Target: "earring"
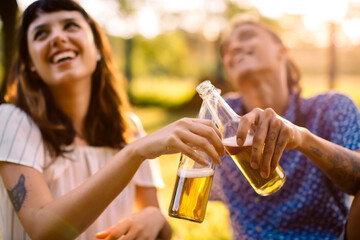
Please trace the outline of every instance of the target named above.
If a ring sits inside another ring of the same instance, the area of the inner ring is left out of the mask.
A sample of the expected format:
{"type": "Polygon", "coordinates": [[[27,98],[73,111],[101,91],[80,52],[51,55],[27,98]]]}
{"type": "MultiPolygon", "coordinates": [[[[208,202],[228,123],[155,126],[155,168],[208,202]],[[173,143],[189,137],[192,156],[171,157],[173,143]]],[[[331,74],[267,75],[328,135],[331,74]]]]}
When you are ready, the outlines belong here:
{"type": "Polygon", "coordinates": [[[96,61],[99,62],[101,59],[101,54],[99,52],[96,57],[96,61]]]}

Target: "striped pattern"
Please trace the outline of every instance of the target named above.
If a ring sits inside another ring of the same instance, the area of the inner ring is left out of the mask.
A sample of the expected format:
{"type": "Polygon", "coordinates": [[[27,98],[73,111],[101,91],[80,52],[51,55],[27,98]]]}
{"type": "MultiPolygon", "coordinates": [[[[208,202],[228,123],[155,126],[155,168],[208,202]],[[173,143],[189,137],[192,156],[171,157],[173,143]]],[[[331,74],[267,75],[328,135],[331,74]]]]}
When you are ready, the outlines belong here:
{"type": "MultiPolygon", "coordinates": [[[[97,172],[117,151],[112,148],[84,146],[67,146],[73,151],[62,157],[51,159],[44,145],[39,129],[29,116],[18,108],[12,105],[6,104],[0,105],[0,161],[15,163],[35,168],[43,174],[45,179],[54,198],[55,199],[65,194],[80,184],[87,178],[97,172]]],[[[121,219],[131,214],[135,195],[136,185],[151,187],[163,187],[164,185],[161,175],[158,159],[145,161],[140,167],[128,185],[89,228],[77,239],[82,240],[93,239],[96,232],[104,230],[117,222],[121,219]]],[[[0,225],[1,239],[24,240],[30,239],[26,234],[13,208],[1,178],[0,179],[0,225]]],[[[141,132],[144,133],[139,121],[135,115],[130,116],[141,132]]]]}

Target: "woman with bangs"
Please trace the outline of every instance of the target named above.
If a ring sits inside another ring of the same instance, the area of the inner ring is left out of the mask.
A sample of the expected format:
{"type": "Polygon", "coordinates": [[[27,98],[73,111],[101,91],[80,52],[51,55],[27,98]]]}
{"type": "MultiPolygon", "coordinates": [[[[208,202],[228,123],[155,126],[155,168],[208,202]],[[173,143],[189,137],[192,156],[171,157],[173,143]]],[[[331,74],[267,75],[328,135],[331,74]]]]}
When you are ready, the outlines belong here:
{"type": "Polygon", "coordinates": [[[161,177],[157,157],[163,154],[182,152],[199,163],[207,161],[192,149],[201,147],[217,164],[223,151],[219,132],[211,121],[196,119],[181,119],[150,134],[146,135],[138,118],[131,111],[125,92],[124,80],[118,72],[113,61],[110,48],[105,35],[91,17],[73,0],[40,0],[33,3],[24,11],[19,33],[18,56],[11,73],[6,97],[7,103],[0,105],[0,181],[1,239],[91,239],[95,237],[103,239],[171,239],[171,229],[160,209],[156,190],[164,184],[161,177]]]}

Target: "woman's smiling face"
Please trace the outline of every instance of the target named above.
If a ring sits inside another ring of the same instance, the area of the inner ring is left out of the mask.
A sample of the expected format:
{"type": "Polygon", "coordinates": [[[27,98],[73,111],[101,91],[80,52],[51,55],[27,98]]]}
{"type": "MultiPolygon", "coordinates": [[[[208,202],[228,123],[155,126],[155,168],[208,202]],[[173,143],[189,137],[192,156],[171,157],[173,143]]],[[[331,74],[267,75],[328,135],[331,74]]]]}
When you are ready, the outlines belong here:
{"type": "Polygon", "coordinates": [[[92,75],[95,70],[99,52],[94,41],[94,37],[89,25],[80,12],[74,11],[58,11],[56,12],[46,13],[40,12],[39,15],[30,25],[27,32],[27,42],[31,61],[30,65],[32,70],[37,72],[38,74],[49,87],[54,86],[71,81],[84,79],[91,80],[92,75]]]}
{"type": "Polygon", "coordinates": [[[243,85],[247,83],[252,76],[266,72],[273,72],[278,70],[280,62],[279,57],[283,51],[282,52],[283,46],[275,41],[271,35],[262,28],[252,24],[245,23],[235,27],[228,37],[225,40],[221,49],[221,53],[223,58],[223,63],[225,71],[232,82],[237,89],[241,89],[243,85]]]}

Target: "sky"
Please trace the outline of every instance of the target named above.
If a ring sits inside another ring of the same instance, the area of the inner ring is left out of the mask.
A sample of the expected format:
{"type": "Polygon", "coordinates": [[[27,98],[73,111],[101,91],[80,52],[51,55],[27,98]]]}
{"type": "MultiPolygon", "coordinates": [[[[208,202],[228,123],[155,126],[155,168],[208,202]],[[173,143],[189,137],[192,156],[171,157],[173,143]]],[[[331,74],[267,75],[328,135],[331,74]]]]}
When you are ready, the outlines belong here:
{"type": "MultiPolygon", "coordinates": [[[[179,1],[169,0],[149,0],[145,3],[133,0],[134,5],[140,10],[134,15],[130,16],[126,16],[119,14],[120,10],[118,0],[78,0],[83,7],[104,27],[107,33],[124,38],[129,38],[138,33],[148,38],[156,37],[161,31],[168,30],[172,30],[179,27],[189,32],[202,32],[205,37],[210,41],[215,40],[226,23],[220,14],[225,11],[226,7],[225,0],[183,0],[179,1]],[[180,21],[169,16],[165,19],[160,20],[158,13],[165,11],[172,13],[178,13],[182,12],[183,16],[180,21]],[[205,13],[204,9],[213,14],[211,18],[205,13]]],[[[275,19],[279,19],[286,14],[293,14],[301,16],[305,27],[309,31],[313,33],[313,39],[320,46],[327,45],[327,23],[331,21],[338,24],[343,35],[342,39],[349,44],[360,44],[360,16],[354,16],[348,20],[349,3],[354,4],[360,8],[360,0],[304,0],[300,1],[288,0],[227,0],[243,5],[247,5],[256,7],[262,15],[275,19]]],[[[17,0],[21,10],[25,9],[34,0],[17,0]]]]}

